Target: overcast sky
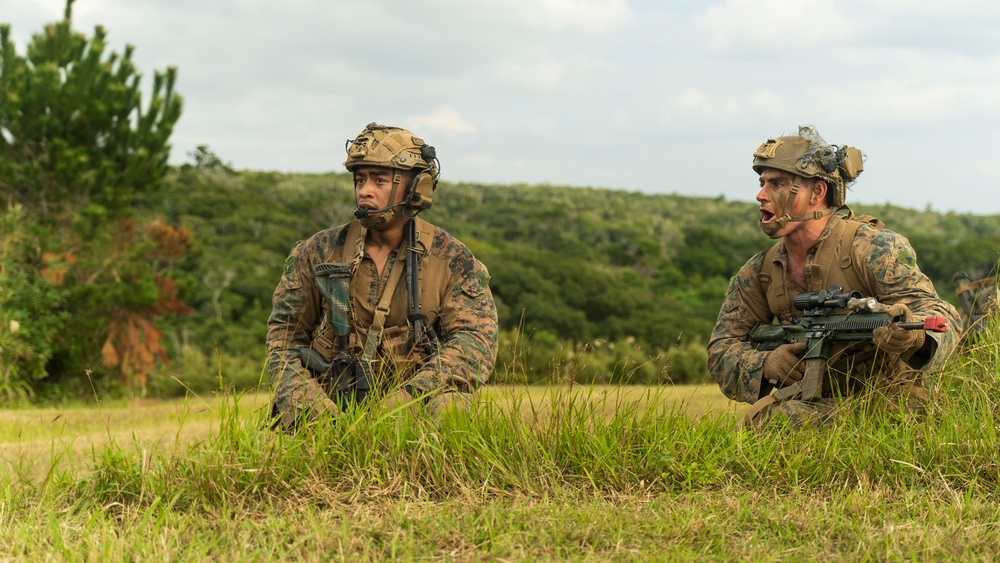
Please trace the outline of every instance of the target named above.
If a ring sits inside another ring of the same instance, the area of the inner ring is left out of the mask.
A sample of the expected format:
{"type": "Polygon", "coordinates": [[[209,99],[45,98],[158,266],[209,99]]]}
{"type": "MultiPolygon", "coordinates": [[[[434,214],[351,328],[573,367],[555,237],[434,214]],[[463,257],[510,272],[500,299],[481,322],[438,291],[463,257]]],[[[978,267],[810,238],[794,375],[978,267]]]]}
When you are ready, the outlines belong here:
{"type": "MultiPolygon", "coordinates": [[[[185,109],[173,137],[172,163],[188,162],[194,146],[205,145],[238,169],[314,172],[343,171],[344,143],[371,121],[408,127],[438,149],[444,180],[502,184],[519,183],[601,187],[753,201],[758,181],[750,167],[754,150],[766,138],[794,132],[799,124],[813,124],[830,143],[859,147],[866,155],[865,170],[848,195],[848,202],[889,203],[913,209],[1000,214],[1000,30],[1000,2],[993,0],[494,0],[347,1],[343,0],[76,0],[73,25],[90,36],[96,23],[107,28],[112,49],[135,45],[135,61],[148,80],[154,71],[176,65],[185,109]]],[[[3,0],[0,22],[9,22],[20,53],[30,36],[63,15],[64,0],[3,0]]]]}

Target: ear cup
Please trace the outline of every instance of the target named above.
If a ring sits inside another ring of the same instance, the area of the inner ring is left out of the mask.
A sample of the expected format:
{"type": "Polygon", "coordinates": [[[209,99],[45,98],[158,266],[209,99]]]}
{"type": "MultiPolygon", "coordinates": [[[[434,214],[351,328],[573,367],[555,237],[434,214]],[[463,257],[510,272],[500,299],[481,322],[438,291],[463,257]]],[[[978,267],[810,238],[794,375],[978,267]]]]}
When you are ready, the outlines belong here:
{"type": "Polygon", "coordinates": [[[418,210],[422,210],[429,209],[432,205],[433,192],[436,186],[436,182],[433,176],[427,171],[421,171],[412,180],[409,187],[409,207],[418,210]]]}

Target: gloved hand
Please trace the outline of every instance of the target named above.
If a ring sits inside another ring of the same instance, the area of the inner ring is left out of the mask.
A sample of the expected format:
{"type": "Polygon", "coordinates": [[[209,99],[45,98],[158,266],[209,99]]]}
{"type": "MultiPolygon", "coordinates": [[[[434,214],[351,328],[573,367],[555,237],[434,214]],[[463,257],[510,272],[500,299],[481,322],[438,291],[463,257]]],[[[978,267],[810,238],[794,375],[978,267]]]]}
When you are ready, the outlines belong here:
{"type": "MultiPolygon", "coordinates": [[[[877,328],[873,332],[873,342],[878,349],[886,353],[904,356],[917,350],[924,344],[926,334],[924,330],[905,330],[893,323],[886,326],[877,328]]],[[[899,317],[904,322],[912,322],[917,320],[910,309],[904,303],[896,303],[886,307],[885,312],[893,318],[899,317]]]]}
{"type": "Polygon", "coordinates": [[[313,404],[310,410],[317,416],[323,416],[334,417],[339,415],[341,411],[337,403],[327,396],[324,396],[320,398],[321,399],[313,404]]]}
{"type": "Polygon", "coordinates": [[[421,402],[414,399],[414,397],[407,391],[405,387],[401,387],[396,391],[385,398],[385,407],[388,412],[407,410],[415,414],[419,411],[421,402]]]}
{"type": "Polygon", "coordinates": [[[339,406],[324,394],[313,398],[307,406],[290,406],[279,412],[275,404],[272,408],[272,415],[280,414],[280,424],[287,431],[294,432],[303,423],[310,423],[326,417],[333,418],[337,417],[341,412],[339,406]]]}
{"type": "Polygon", "coordinates": [[[806,342],[785,344],[768,353],[762,367],[762,375],[765,379],[774,380],[785,386],[800,381],[803,377],[805,369],[805,363],[800,356],[806,349],[806,342]]]}

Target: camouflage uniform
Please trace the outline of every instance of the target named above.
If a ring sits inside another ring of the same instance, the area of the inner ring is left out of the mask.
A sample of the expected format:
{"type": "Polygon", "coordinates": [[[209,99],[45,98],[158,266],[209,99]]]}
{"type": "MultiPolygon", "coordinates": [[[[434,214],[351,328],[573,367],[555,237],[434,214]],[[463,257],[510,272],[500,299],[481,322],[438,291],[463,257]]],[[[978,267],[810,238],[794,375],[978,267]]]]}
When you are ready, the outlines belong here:
{"type": "MultiPolygon", "coordinates": [[[[850,395],[872,386],[883,389],[904,387],[919,394],[921,376],[913,377],[914,370],[933,371],[956,347],[961,337],[961,321],[956,309],[938,296],[930,280],[918,268],[915,253],[906,238],[892,231],[863,224],[858,228],[850,247],[851,255],[861,268],[861,287],[844,287],[875,298],[883,304],[904,303],[918,319],[933,315],[945,317],[951,327],[944,333],[927,333],[927,338],[935,340],[934,353],[928,358],[915,356],[906,361],[886,357],[869,342],[846,343],[835,348],[828,363],[828,377],[824,384],[823,399],[815,402],[787,401],[774,406],[765,416],[783,413],[795,424],[825,421],[832,413],[837,401],[835,397],[850,395]]],[[[781,322],[789,322],[791,318],[781,318],[774,303],[770,303],[760,281],[766,249],[750,259],[732,279],[708,346],[708,369],[726,396],[739,402],[754,403],[770,392],[770,384],[762,379],[762,367],[768,352],[756,350],[749,342],[748,333],[758,323],[771,323],[777,316],[781,322]]],[[[789,278],[786,271],[787,259],[783,241],[776,243],[774,276],[782,276],[786,287],[793,294],[824,289],[831,273],[819,267],[818,263],[837,264],[839,260],[823,260],[816,252],[822,247],[827,252],[837,252],[838,244],[822,245],[844,218],[836,213],[830,219],[817,242],[809,249],[805,263],[806,289],[802,289],[789,278]]]]}
{"type": "MultiPolygon", "coordinates": [[[[399,282],[384,324],[385,329],[378,350],[375,370],[388,376],[379,392],[405,384],[418,396],[425,396],[430,410],[460,395],[466,395],[488,379],[493,369],[497,351],[497,316],[486,267],[476,259],[465,245],[441,229],[415,217],[420,238],[418,245],[425,250],[419,261],[421,311],[440,337],[436,352],[428,353],[422,349],[408,349],[413,337],[406,318],[407,285],[399,282]]],[[[286,426],[293,424],[303,411],[319,412],[335,410],[326,391],[312,374],[304,369],[299,357],[299,348],[311,346],[327,329],[328,304],[317,287],[313,274],[316,264],[330,261],[331,256],[355,257],[354,241],[348,240],[351,223],[359,230],[358,220],[322,231],[296,245],[286,261],[283,275],[274,293],[272,312],[268,322],[268,368],[274,393],[274,409],[286,426]]],[[[350,354],[359,357],[392,267],[405,268],[405,252],[393,250],[380,277],[371,256],[362,252],[350,283],[350,304],[352,327],[350,338],[350,354]]]]}
{"type": "Polygon", "coordinates": [[[1000,301],[1000,287],[997,283],[997,276],[993,276],[972,280],[967,272],[962,271],[956,273],[953,278],[956,294],[962,307],[960,311],[967,330],[966,337],[971,338],[983,328],[983,319],[993,311],[998,310],[1000,301]]]}

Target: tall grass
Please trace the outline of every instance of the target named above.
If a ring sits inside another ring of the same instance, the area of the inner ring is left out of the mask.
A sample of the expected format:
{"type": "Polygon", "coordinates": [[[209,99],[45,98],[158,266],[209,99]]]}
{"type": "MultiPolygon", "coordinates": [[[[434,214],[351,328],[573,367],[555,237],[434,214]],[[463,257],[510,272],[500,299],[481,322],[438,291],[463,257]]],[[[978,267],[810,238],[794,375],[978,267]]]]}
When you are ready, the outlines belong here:
{"type": "Polygon", "coordinates": [[[513,387],[488,393],[467,413],[449,413],[437,419],[379,407],[350,411],[335,420],[322,420],[291,434],[269,431],[264,409],[249,406],[243,395],[217,400],[218,429],[209,438],[167,448],[139,440],[93,448],[85,471],[54,467],[46,473],[13,470],[0,479],[0,552],[23,558],[55,553],[58,558],[364,558],[519,559],[542,558],[840,558],[857,559],[1000,557],[998,401],[1000,397],[998,330],[995,323],[935,378],[927,413],[915,414],[875,395],[849,401],[830,425],[806,432],[777,426],[762,432],[735,431],[737,417],[726,411],[692,417],[670,405],[668,387],[647,387],[640,393],[609,393],[595,386],[561,385],[538,397],[513,387]]]}

